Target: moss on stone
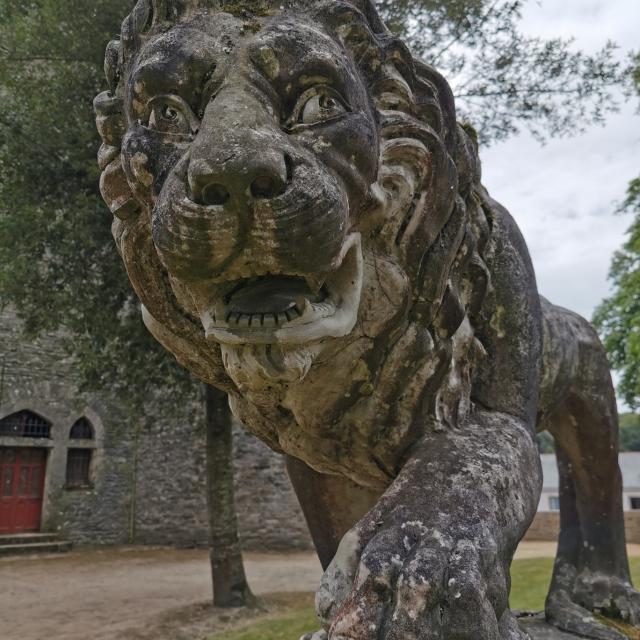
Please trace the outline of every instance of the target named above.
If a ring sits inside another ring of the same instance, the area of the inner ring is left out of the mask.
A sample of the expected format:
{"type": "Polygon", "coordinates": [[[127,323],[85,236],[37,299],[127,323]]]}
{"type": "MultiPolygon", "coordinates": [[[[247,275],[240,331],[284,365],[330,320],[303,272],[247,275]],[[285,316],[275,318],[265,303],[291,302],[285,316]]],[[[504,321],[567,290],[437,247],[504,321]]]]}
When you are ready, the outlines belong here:
{"type": "Polygon", "coordinates": [[[622,622],[603,617],[603,616],[596,614],[596,618],[601,622],[606,625],[614,628],[622,633],[626,636],[631,640],[640,640],[640,630],[622,622]]]}
{"type": "Polygon", "coordinates": [[[244,27],[245,31],[248,31],[252,33],[256,33],[260,31],[262,27],[261,23],[255,19],[251,19],[245,22],[244,27]]]}
{"type": "Polygon", "coordinates": [[[464,121],[460,125],[465,132],[471,139],[477,150],[479,143],[479,139],[477,131],[473,125],[469,121],[464,121]]]}
{"type": "Polygon", "coordinates": [[[273,3],[268,0],[226,0],[221,3],[221,10],[238,17],[263,16],[269,15],[273,13],[274,9],[273,3]]]}

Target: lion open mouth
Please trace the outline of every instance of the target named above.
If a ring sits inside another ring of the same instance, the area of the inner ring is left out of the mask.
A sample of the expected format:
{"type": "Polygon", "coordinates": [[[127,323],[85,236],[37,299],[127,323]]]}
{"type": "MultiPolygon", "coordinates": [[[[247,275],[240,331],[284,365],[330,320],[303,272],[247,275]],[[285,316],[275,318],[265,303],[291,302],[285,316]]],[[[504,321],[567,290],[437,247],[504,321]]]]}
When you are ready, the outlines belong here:
{"type": "Polygon", "coordinates": [[[205,314],[202,319],[207,338],[225,344],[303,344],[329,337],[340,337],[349,333],[355,325],[361,296],[363,275],[363,262],[360,235],[356,233],[348,236],[336,261],[336,268],[323,279],[285,275],[270,275],[244,279],[236,282],[221,300],[216,301],[214,308],[205,314]]]}

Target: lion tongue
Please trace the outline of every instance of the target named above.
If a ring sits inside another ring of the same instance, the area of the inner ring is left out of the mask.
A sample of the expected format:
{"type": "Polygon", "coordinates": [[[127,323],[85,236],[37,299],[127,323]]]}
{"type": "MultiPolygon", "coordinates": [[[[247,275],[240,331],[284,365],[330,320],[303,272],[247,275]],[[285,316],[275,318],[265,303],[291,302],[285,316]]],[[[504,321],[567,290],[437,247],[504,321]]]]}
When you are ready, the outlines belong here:
{"type": "Polygon", "coordinates": [[[320,300],[321,296],[312,293],[303,278],[271,276],[265,278],[261,278],[249,283],[234,293],[228,302],[228,311],[246,314],[277,313],[282,313],[296,306],[296,302],[302,298],[315,302],[320,300]]]}

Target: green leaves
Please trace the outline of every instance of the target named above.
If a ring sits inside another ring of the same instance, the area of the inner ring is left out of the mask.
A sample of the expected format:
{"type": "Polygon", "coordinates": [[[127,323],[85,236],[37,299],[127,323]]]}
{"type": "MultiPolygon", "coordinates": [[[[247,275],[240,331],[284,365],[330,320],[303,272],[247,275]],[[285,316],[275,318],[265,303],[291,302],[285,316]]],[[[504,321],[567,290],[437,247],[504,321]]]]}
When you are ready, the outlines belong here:
{"type": "MultiPolygon", "coordinates": [[[[609,274],[609,278],[613,286],[613,294],[602,303],[596,311],[593,320],[600,332],[613,367],[619,371],[621,376],[618,388],[628,405],[633,408],[640,408],[640,176],[630,182],[626,197],[620,207],[621,211],[635,212],[635,218],[627,233],[627,239],[620,251],[614,255],[609,274]]],[[[635,56],[635,66],[630,75],[640,96],[640,56],[635,56]]]]}
{"type": "Polygon", "coordinates": [[[100,141],[95,129],[92,99],[104,86],[103,60],[105,44],[118,32],[121,20],[131,8],[130,0],[104,0],[32,1],[0,0],[0,85],[2,108],[0,112],[0,303],[14,305],[28,335],[62,329],[62,339],[74,357],[85,389],[109,388],[129,403],[143,402],[150,390],[166,387],[190,388],[190,378],[150,336],[141,322],[139,308],[110,235],[111,217],[98,191],[99,172],[95,158],[100,141]]]}
{"type": "Polygon", "coordinates": [[[640,451],[640,415],[636,414],[629,413],[620,415],[620,451],[640,451]]]}
{"type": "Polygon", "coordinates": [[[457,99],[459,119],[470,121],[479,133],[480,140],[486,144],[526,130],[542,141],[551,136],[575,135],[594,123],[603,122],[607,114],[617,110],[617,88],[624,82],[625,68],[618,59],[616,47],[611,41],[604,44],[601,50],[592,55],[576,50],[571,39],[547,39],[527,37],[521,32],[520,21],[526,0],[452,0],[445,2],[426,0],[394,2],[383,0],[377,3],[394,30],[407,38],[416,54],[442,72],[450,83],[457,99]]]}
{"type": "MultiPolygon", "coordinates": [[[[628,238],[621,250],[615,254],[610,270],[609,277],[613,285],[613,294],[602,303],[596,311],[593,320],[599,330],[613,367],[620,372],[621,376],[618,388],[628,405],[633,408],[640,407],[640,212],[628,232],[628,238]]],[[[629,207],[638,207],[638,200],[630,195],[629,207]]],[[[636,179],[630,188],[630,192],[638,181],[636,179]]]]}

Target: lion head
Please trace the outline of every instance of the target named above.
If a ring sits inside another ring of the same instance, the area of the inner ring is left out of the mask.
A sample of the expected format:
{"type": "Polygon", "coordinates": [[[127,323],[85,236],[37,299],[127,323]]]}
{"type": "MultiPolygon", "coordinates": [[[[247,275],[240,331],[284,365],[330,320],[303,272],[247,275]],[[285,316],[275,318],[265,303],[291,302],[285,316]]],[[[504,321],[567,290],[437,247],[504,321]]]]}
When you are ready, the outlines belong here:
{"type": "Polygon", "coordinates": [[[113,233],[128,273],[142,304],[145,323],[158,340],[200,378],[229,392],[233,411],[268,445],[298,457],[322,472],[345,474],[363,485],[383,486],[394,476],[408,446],[426,426],[456,421],[469,402],[469,353],[479,349],[473,327],[489,282],[484,260],[489,232],[476,152],[469,136],[457,124],[449,85],[433,68],[414,59],[405,45],[385,28],[370,0],[288,0],[284,1],[140,0],[123,24],[121,38],[108,45],[105,66],[110,89],[95,98],[98,128],[104,141],[99,154],[102,193],[114,216],[113,233]]]}

